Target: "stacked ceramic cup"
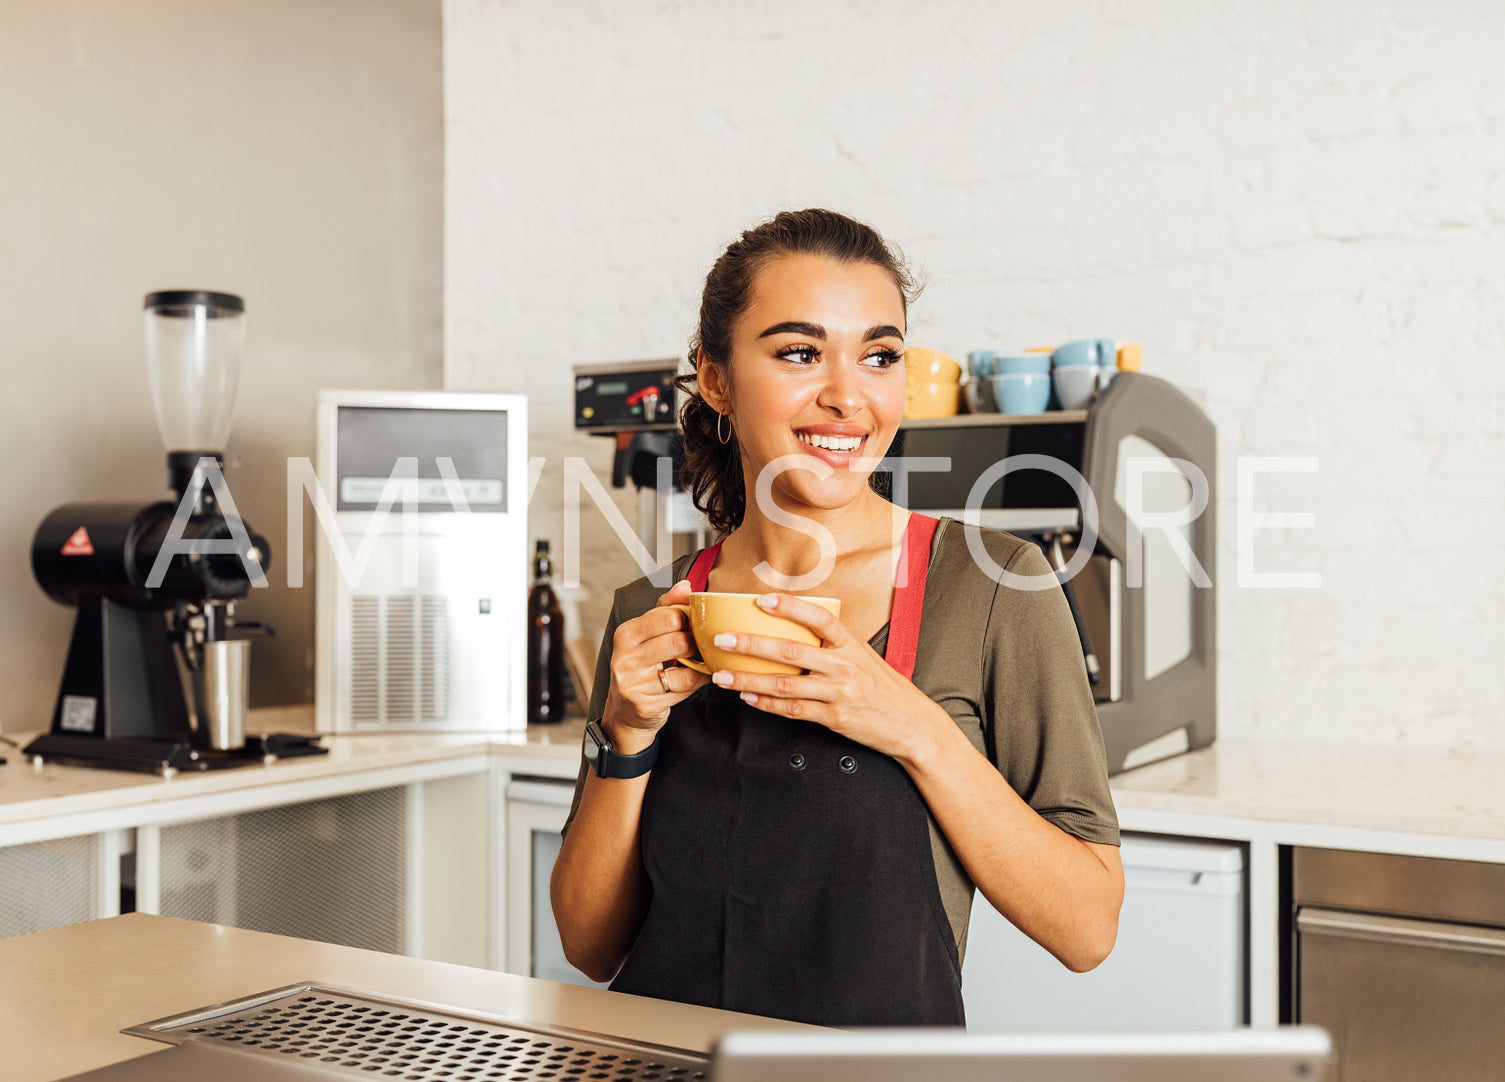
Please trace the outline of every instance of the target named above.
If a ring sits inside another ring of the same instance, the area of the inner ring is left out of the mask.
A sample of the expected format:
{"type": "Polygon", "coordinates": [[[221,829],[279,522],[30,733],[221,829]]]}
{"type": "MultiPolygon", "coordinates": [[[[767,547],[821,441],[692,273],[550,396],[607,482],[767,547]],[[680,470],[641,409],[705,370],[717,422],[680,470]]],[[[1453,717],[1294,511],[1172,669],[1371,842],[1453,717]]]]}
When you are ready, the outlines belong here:
{"type": "Polygon", "coordinates": [[[1062,410],[1084,409],[1089,405],[1095,393],[1107,387],[1117,373],[1117,348],[1114,339],[1092,338],[1070,342],[1055,349],[1051,355],[1054,388],[1062,410]]]}
{"type": "Polygon", "coordinates": [[[997,359],[1004,355],[1004,351],[992,350],[980,350],[967,353],[968,379],[963,388],[969,411],[974,414],[997,412],[998,408],[990,378],[997,373],[997,359]]]}
{"type": "Polygon", "coordinates": [[[906,406],[904,414],[905,418],[929,418],[951,416],[958,413],[961,391],[959,384],[962,368],[954,359],[938,351],[915,347],[905,349],[906,387],[906,406]]]}
{"type": "Polygon", "coordinates": [[[974,412],[997,412],[1016,415],[1041,413],[1047,409],[1051,390],[1051,352],[1038,350],[1023,352],[995,351],[975,351],[967,356],[972,377],[967,386],[968,400],[974,412]]]}

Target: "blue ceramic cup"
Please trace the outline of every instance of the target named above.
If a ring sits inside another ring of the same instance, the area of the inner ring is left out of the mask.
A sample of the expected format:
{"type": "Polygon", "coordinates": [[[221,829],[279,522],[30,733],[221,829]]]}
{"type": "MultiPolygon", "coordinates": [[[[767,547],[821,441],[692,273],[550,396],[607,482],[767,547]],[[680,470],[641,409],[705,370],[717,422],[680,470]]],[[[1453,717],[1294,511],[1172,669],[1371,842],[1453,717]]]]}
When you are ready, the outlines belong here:
{"type": "Polygon", "coordinates": [[[998,357],[996,375],[1012,374],[1033,374],[1050,375],[1053,354],[1041,352],[1034,353],[1008,354],[998,357]]]}
{"type": "Polygon", "coordinates": [[[987,381],[992,384],[999,411],[1005,414],[1016,415],[1038,414],[1044,412],[1049,400],[1052,384],[1050,375],[1037,373],[1014,373],[992,377],[987,381]]]}
{"type": "Polygon", "coordinates": [[[1113,339],[1099,338],[1089,338],[1070,342],[1055,349],[1052,355],[1053,365],[1057,368],[1064,368],[1086,366],[1116,366],[1116,344],[1113,339]]]}
{"type": "Polygon", "coordinates": [[[984,378],[998,374],[998,361],[1005,355],[1005,351],[997,350],[981,350],[968,353],[967,358],[969,374],[974,378],[984,378]]]}

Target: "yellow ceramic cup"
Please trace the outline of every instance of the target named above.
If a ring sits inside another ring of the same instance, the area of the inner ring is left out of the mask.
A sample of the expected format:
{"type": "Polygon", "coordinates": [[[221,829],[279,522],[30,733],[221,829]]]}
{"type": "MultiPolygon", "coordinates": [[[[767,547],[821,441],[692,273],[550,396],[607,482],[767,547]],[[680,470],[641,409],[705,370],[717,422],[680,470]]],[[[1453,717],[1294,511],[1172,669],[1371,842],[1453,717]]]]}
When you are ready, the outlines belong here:
{"type": "MultiPolygon", "coordinates": [[[[763,595],[710,592],[691,593],[689,603],[670,606],[689,616],[691,634],[701,655],[700,659],[680,658],[680,663],[697,671],[708,674],[724,669],[743,672],[771,674],[799,674],[806,671],[796,666],[717,648],[713,640],[719,633],[750,634],[786,639],[818,646],[821,639],[803,625],[766,611],[756,604],[756,598],[763,595]]],[[[840,615],[840,599],[821,597],[801,597],[826,609],[836,616],[840,615]]]]}
{"type": "Polygon", "coordinates": [[[908,380],[915,383],[955,383],[961,378],[962,366],[953,358],[938,351],[919,347],[910,347],[905,350],[904,361],[908,380]]]}
{"type": "Polygon", "coordinates": [[[904,418],[932,418],[952,416],[959,412],[962,400],[960,386],[954,382],[944,383],[917,383],[912,381],[906,385],[906,400],[904,418]]]}

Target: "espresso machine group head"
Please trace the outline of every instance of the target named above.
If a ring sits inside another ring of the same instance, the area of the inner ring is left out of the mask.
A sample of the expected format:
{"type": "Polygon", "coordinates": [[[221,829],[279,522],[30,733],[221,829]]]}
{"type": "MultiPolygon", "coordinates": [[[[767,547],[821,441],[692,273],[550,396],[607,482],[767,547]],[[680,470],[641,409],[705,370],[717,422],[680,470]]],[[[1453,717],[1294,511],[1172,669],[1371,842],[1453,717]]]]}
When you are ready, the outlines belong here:
{"type": "Polygon", "coordinates": [[[248,696],[248,632],[271,633],[265,625],[235,620],[235,605],[255,584],[264,585],[271,554],[267,542],[239,517],[223,479],[223,448],[231,426],[244,333],[244,302],[236,295],[196,290],[150,293],[144,302],[148,368],[158,423],[167,449],[170,501],[78,503],[58,507],[43,520],[34,536],[31,566],[47,596],[78,609],[50,729],[24,749],[34,761],[51,760],[163,772],[261,761],[265,756],[321,750],[295,738],[246,738],[244,727],[248,696]]]}

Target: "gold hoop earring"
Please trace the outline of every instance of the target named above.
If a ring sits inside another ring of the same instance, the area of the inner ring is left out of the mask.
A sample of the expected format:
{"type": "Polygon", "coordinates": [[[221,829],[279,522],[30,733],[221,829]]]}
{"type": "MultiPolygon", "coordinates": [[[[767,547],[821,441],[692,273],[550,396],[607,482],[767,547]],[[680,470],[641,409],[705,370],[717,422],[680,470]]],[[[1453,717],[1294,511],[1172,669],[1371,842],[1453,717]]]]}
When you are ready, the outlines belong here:
{"type": "Polygon", "coordinates": [[[731,437],[732,432],[729,421],[726,435],[722,436],[722,421],[727,419],[727,415],[718,413],[717,434],[719,442],[723,445],[728,444],[731,437]]]}

